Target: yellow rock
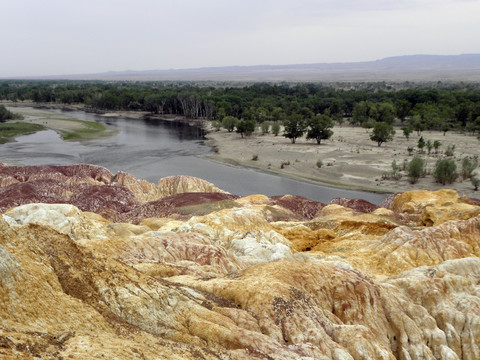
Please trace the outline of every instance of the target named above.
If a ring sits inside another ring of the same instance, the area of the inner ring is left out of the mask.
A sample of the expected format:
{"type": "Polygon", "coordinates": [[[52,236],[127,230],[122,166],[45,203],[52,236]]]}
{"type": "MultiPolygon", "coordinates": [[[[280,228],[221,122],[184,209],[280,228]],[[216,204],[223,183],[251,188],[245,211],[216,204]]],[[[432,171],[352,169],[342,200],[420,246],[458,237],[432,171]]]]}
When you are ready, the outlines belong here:
{"type": "MultiPolygon", "coordinates": [[[[405,193],[396,197],[390,210],[382,209],[366,214],[338,205],[327,205],[310,221],[301,220],[279,205],[272,206],[265,196],[252,196],[235,200],[236,206],[183,220],[159,218],[144,219],[138,225],[111,222],[96,214],[85,212],[67,204],[28,204],[11,209],[0,216],[0,359],[233,359],[309,360],[314,359],[480,359],[480,207],[468,204],[452,191],[405,193]]],[[[186,190],[216,190],[207,184],[184,178],[169,179],[163,188],[145,186],[126,176],[116,178],[130,187],[141,201],[186,190]]]]}
{"type": "Polygon", "coordinates": [[[435,191],[417,190],[403,193],[396,196],[392,204],[392,211],[400,213],[405,213],[418,216],[418,225],[428,226],[437,225],[449,220],[467,219],[480,214],[480,207],[469,204],[461,200],[456,191],[447,189],[435,191]]]}

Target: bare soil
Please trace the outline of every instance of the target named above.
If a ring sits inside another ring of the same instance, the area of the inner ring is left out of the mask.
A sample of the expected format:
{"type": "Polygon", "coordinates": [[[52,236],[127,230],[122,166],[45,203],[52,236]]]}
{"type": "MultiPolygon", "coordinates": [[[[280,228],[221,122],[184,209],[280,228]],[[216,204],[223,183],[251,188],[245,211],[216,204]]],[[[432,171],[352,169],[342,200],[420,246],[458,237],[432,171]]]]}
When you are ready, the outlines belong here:
{"type": "Polygon", "coordinates": [[[393,141],[379,145],[369,139],[369,133],[363,128],[344,125],[333,127],[334,134],[331,139],[324,141],[318,146],[315,141],[299,138],[294,145],[290,140],[280,135],[276,136],[270,134],[262,135],[258,133],[243,139],[239,134],[232,132],[211,130],[208,135],[209,143],[217,151],[209,157],[213,160],[239,166],[253,167],[285,176],[296,178],[318,183],[353,189],[395,193],[415,189],[436,190],[444,188],[454,189],[461,195],[472,197],[480,197],[480,192],[475,191],[469,179],[463,180],[461,174],[453,184],[443,185],[436,183],[432,175],[435,162],[447,156],[443,153],[449,145],[456,145],[453,158],[457,165],[457,171],[460,175],[462,167],[461,162],[465,156],[473,158],[479,155],[480,143],[476,136],[453,132],[448,132],[445,136],[440,131],[424,131],[421,135],[411,134],[409,140],[404,137],[401,129],[397,128],[393,141]],[[425,159],[427,164],[427,175],[414,184],[409,183],[406,171],[400,171],[402,177],[398,180],[388,179],[388,174],[392,172],[392,164],[393,160],[401,167],[412,159],[415,154],[425,159]],[[442,143],[437,154],[433,148],[429,155],[426,149],[420,154],[417,144],[420,136],[433,143],[436,139],[442,143]],[[411,156],[407,150],[408,146],[415,149],[411,156]],[[321,168],[317,166],[317,161],[321,161],[321,168]]]}

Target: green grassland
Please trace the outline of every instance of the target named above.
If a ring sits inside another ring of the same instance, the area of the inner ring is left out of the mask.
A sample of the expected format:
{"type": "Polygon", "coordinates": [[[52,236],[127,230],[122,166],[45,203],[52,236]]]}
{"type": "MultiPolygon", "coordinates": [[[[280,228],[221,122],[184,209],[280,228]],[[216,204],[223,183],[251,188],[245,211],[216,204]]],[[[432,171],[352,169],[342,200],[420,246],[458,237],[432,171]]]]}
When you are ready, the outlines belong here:
{"type": "Polygon", "coordinates": [[[80,123],[85,127],[75,131],[69,131],[61,130],[60,132],[63,140],[84,140],[96,138],[103,132],[106,130],[106,127],[102,124],[94,122],[80,120],[68,119],[61,119],[67,121],[72,121],[80,123]]]}
{"type": "Polygon", "coordinates": [[[43,125],[26,123],[22,122],[16,122],[12,123],[10,122],[8,123],[0,123],[0,143],[2,144],[8,142],[10,138],[20,135],[33,133],[39,131],[46,129],[43,125]]]}

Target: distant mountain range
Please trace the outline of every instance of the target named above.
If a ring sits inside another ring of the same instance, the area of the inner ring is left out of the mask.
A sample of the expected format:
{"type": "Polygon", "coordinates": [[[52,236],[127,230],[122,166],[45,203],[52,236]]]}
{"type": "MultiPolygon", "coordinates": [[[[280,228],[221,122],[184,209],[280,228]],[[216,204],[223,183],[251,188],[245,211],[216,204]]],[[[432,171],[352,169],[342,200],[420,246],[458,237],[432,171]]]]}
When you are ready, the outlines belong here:
{"type": "Polygon", "coordinates": [[[480,81],[480,54],[465,54],[461,55],[415,55],[391,57],[375,61],[340,63],[327,63],[280,65],[235,66],[161,70],[135,71],[112,71],[104,73],[75,75],[50,76],[36,77],[34,79],[108,80],[173,81],[309,81],[449,81],[480,81]]]}

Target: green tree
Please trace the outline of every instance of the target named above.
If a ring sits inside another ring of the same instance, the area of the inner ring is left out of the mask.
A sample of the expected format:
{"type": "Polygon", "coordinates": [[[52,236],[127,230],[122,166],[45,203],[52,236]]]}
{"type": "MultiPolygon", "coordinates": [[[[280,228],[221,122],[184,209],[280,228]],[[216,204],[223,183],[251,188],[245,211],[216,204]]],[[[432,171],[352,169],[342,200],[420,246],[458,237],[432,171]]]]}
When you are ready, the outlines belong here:
{"type": "Polygon", "coordinates": [[[413,117],[409,119],[409,123],[412,128],[416,131],[418,136],[420,136],[420,133],[425,130],[426,130],[426,125],[418,115],[414,115],[413,117]]]}
{"type": "Polygon", "coordinates": [[[394,107],[391,103],[385,102],[377,104],[376,109],[376,116],[375,120],[379,122],[389,123],[387,124],[393,125],[395,118],[395,112],[394,107]]]}
{"type": "Polygon", "coordinates": [[[412,105],[408,100],[402,99],[395,101],[395,112],[397,116],[401,121],[402,123],[404,122],[406,117],[409,116],[412,108],[412,105]]]}
{"type": "Polygon", "coordinates": [[[332,118],[326,115],[318,115],[310,119],[308,123],[309,128],[307,132],[307,139],[315,139],[317,144],[321,144],[321,140],[329,139],[333,135],[333,131],[331,129],[334,125],[332,118]]]}
{"type": "Polygon", "coordinates": [[[447,135],[446,134],[450,129],[450,125],[446,123],[444,123],[441,127],[441,131],[443,132],[443,136],[447,135]]]}
{"type": "Polygon", "coordinates": [[[269,133],[270,125],[267,121],[266,121],[261,124],[261,126],[262,134],[264,135],[269,133]]]}
{"type": "Polygon", "coordinates": [[[386,142],[391,141],[393,140],[393,136],[395,133],[395,131],[391,125],[386,123],[378,122],[374,125],[372,132],[370,136],[371,141],[376,141],[379,147],[380,147],[382,143],[386,142]]]}
{"type": "Polygon", "coordinates": [[[273,135],[274,133],[274,136],[278,136],[278,135],[280,131],[280,124],[276,123],[274,123],[273,125],[272,123],[271,130],[273,135]]]}
{"type": "Polygon", "coordinates": [[[359,125],[368,120],[369,116],[369,105],[366,101],[362,101],[355,104],[353,110],[352,118],[351,119],[351,123],[354,125],[359,125]]]}
{"type": "Polygon", "coordinates": [[[4,122],[13,118],[14,117],[13,113],[7,110],[4,105],[0,105],[0,122],[4,122]]]}
{"type": "Polygon", "coordinates": [[[226,113],[225,108],[221,107],[219,107],[216,112],[216,119],[221,122],[226,115],[226,113]]]}
{"type": "Polygon", "coordinates": [[[279,107],[275,107],[272,111],[271,113],[271,117],[273,121],[278,121],[284,118],[285,116],[283,109],[279,107]]]}
{"type": "Polygon", "coordinates": [[[422,135],[418,141],[417,146],[422,154],[425,151],[423,150],[426,145],[426,143],[423,137],[422,135]]]}
{"type": "Polygon", "coordinates": [[[343,122],[343,118],[344,112],[343,107],[343,103],[342,101],[338,99],[333,99],[335,100],[332,100],[328,109],[327,110],[328,114],[333,120],[338,122],[341,125],[343,122]]]}
{"type": "Polygon", "coordinates": [[[367,132],[375,126],[376,122],[374,119],[370,118],[369,118],[361,124],[361,127],[368,130],[367,131],[367,132]]]}
{"type": "Polygon", "coordinates": [[[425,161],[421,158],[418,156],[414,156],[413,158],[408,165],[408,174],[409,182],[413,184],[417,182],[424,172],[425,165],[425,161]]]}
{"type": "Polygon", "coordinates": [[[438,152],[439,147],[441,146],[441,142],[437,140],[436,139],[433,143],[433,147],[435,150],[436,155],[438,152]]]}
{"type": "Polygon", "coordinates": [[[409,126],[405,127],[402,127],[402,130],[404,135],[407,140],[408,140],[410,135],[413,131],[413,129],[409,126]]]}
{"type": "Polygon", "coordinates": [[[433,172],[433,176],[437,182],[443,185],[452,183],[457,179],[458,175],[456,171],[456,165],[453,159],[448,159],[439,159],[435,164],[433,172]]]}
{"type": "Polygon", "coordinates": [[[225,116],[222,121],[222,127],[225,128],[228,132],[232,132],[234,130],[238,123],[238,119],[232,116],[225,116]]]}
{"type": "Polygon", "coordinates": [[[297,138],[302,137],[306,129],[305,122],[302,117],[298,114],[292,114],[284,123],[284,132],[283,136],[290,139],[292,143],[295,143],[297,138]]]}
{"type": "Polygon", "coordinates": [[[243,119],[237,123],[236,128],[236,132],[241,134],[242,139],[245,136],[249,136],[254,132],[256,127],[256,122],[253,120],[249,120],[243,119]]]}

